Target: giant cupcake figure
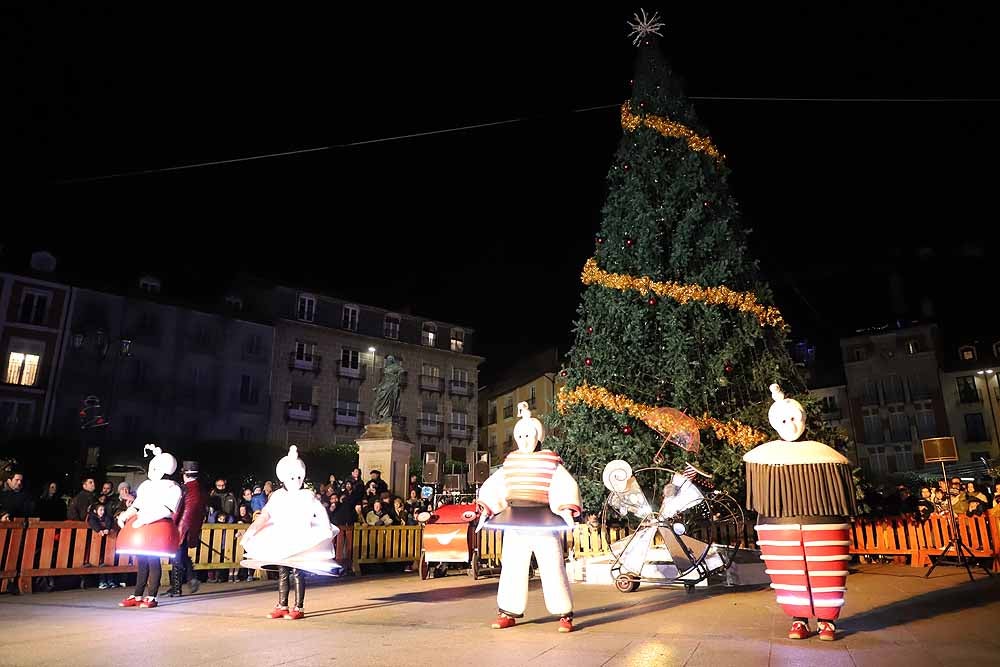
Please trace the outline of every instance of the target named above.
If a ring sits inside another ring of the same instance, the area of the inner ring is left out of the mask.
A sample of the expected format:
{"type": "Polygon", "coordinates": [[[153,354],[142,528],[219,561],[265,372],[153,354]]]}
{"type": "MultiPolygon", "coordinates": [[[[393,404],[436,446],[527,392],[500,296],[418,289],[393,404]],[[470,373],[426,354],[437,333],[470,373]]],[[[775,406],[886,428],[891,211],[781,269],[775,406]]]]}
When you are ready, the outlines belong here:
{"type": "Polygon", "coordinates": [[[758,544],[779,605],[793,620],[788,635],[790,639],[804,639],[812,635],[808,619],[816,618],[819,638],[826,641],[836,639],[836,623],[844,603],[850,540],[849,517],[856,513],[855,491],[849,460],[829,446],[815,441],[797,441],[805,429],[805,410],[797,401],[785,397],[778,385],[772,384],[770,388],[774,402],[769,411],[769,422],[782,438],[758,446],[745,455],[747,478],[747,506],[758,513],[758,544]]]}
{"type": "Polygon", "coordinates": [[[532,416],[526,401],[518,404],[519,419],[514,429],[514,436],[518,449],[507,456],[501,469],[489,477],[479,490],[477,502],[483,510],[483,525],[503,531],[502,567],[497,598],[499,618],[491,625],[495,630],[515,626],[515,619],[523,616],[526,609],[530,563],[533,553],[537,562],[546,606],[549,612],[560,617],[559,632],[573,631],[572,601],[564,561],[561,533],[573,528],[573,518],[580,513],[581,503],[578,485],[555,452],[540,447],[544,437],[544,429],[540,421],[532,416]]]}
{"type": "Polygon", "coordinates": [[[138,486],[135,502],[119,516],[118,523],[121,529],[116,542],[116,553],[133,555],[137,561],[137,581],[133,594],[118,604],[123,607],[156,608],[161,575],[161,558],[172,558],[178,549],[179,535],[173,518],[181,501],[182,491],[179,485],[165,477],[175,473],[177,466],[177,459],[154,444],[147,444],[144,448],[144,457],[151,451],[154,455],[149,464],[147,474],[148,479],[138,486]]]}
{"type": "Polygon", "coordinates": [[[273,619],[297,620],[304,617],[305,571],[330,576],[342,568],[334,559],[334,538],[339,531],[331,525],[326,511],[311,491],[302,488],[306,470],[304,463],[298,456],[297,447],[292,444],[287,455],[279,460],[276,467],[276,475],[285,487],[274,491],[258,517],[244,533],[242,543],[246,558],[241,565],[250,569],[277,569],[279,586],[278,604],[267,616],[273,619]],[[289,593],[293,586],[295,591],[294,605],[289,608],[289,593]]]}

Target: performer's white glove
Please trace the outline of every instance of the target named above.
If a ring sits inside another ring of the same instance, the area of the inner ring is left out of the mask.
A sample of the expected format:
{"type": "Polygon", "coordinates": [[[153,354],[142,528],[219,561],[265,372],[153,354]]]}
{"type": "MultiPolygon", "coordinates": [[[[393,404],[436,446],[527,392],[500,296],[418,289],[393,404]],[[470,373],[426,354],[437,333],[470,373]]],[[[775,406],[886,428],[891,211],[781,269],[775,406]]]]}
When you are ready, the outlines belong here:
{"type": "Polygon", "coordinates": [[[559,516],[563,518],[566,523],[568,527],[573,528],[575,524],[572,512],[570,509],[564,509],[559,512],[559,516]]]}

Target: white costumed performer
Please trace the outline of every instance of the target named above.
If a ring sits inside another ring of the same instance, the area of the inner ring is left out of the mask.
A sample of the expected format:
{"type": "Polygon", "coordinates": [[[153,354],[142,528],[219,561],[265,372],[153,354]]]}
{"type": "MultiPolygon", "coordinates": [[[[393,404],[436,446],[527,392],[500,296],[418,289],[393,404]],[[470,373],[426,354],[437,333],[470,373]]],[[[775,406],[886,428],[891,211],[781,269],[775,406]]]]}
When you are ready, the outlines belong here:
{"type": "Polygon", "coordinates": [[[242,542],[246,559],[241,562],[242,567],[257,569],[277,569],[279,576],[279,603],[267,616],[273,619],[282,618],[292,620],[301,619],[304,615],[305,576],[302,570],[318,574],[330,575],[342,568],[334,559],[334,538],[340,531],[330,523],[327,512],[311,491],[302,488],[306,470],[295,445],[289,447],[288,455],[278,460],[275,473],[285,487],[274,491],[258,517],[243,535],[242,542]],[[295,587],[295,604],[290,610],[288,603],[290,585],[295,587]]]}
{"type": "Polygon", "coordinates": [[[174,518],[182,497],[181,487],[173,481],[162,477],[173,474],[177,467],[176,459],[153,444],[147,444],[144,448],[144,457],[151,451],[154,455],[148,467],[147,478],[137,489],[136,498],[130,507],[119,515],[118,523],[121,529],[116,542],[116,553],[134,555],[137,562],[137,578],[134,593],[118,604],[123,607],[156,608],[161,575],[161,557],[172,558],[178,549],[179,538],[174,518]]]}
{"type": "Polygon", "coordinates": [[[537,418],[533,418],[526,402],[518,404],[519,421],[513,430],[518,449],[507,456],[501,469],[489,477],[480,489],[477,502],[483,510],[485,525],[490,528],[504,530],[502,564],[497,600],[499,617],[491,626],[496,629],[510,628],[526,609],[530,562],[533,553],[538,564],[546,607],[550,613],[560,616],[559,632],[572,632],[572,601],[565,567],[561,532],[572,529],[574,517],[579,515],[581,507],[579,488],[575,480],[563,466],[561,458],[554,451],[541,449],[545,429],[537,418]]]}
{"type": "Polygon", "coordinates": [[[855,490],[849,460],[827,445],[813,441],[798,441],[805,429],[805,412],[801,404],[785,396],[776,383],[770,386],[774,402],[768,412],[769,422],[782,438],[757,446],[745,455],[747,478],[747,507],[758,513],[758,544],[780,606],[793,619],[788,638],[805,640],[811,633],[808,624],[810,616],[817,618],[819,639],[832,641],[836,636],[836,623],[844,603],[850,542],[849,517],[856,514],[855,490]]]}

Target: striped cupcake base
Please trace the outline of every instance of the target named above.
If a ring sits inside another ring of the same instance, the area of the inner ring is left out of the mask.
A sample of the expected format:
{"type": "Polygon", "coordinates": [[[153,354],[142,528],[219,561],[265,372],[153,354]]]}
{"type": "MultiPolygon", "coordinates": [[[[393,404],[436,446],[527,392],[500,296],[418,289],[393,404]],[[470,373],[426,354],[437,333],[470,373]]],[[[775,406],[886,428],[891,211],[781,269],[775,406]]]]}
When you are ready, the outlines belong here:
{"type": "Polygon", "coordinates": [[[758,536],[758,545],[779,604],[789,616],[806,618],[813,617],[823,620],[837,620],[844,602],[850,541],[849,536],[850,525],[846,523],[810,524],[764,524],[755,525],[758,536]]]}

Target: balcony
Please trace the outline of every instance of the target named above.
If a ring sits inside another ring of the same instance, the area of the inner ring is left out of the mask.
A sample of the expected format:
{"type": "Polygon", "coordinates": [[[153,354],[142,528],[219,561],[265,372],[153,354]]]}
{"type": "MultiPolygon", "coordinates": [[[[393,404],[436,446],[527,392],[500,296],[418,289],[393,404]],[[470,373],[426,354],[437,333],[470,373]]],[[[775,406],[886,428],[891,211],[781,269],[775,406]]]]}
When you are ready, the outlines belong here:
{"type": "Polygon", "coordinates": [[[348,401],[337,401],[337,407],[334,419],[335,425],[342,426],[351,426],[360,427],[364,422],[364,413],[359,410],[359,403],[348,401]]]}
{"type": "Polygon", "coordinates": [[[470,396],[472,393],[472,386],[469,382],[457,380],[449,380],[449,394],[460,396],[470,396]]]}
{"type": "Polygon", "coordinates": [[[435,436],[440,437],[443,432],[443,424],[440,420],[440,416],[433,416],[425,414],[418,417],[418,434],[423,435],[435,436]]]}
{"type": "Polygon", "coordinates": [[[437,376],[424,375],[420,375],[419,382],[419,388],[423,390],[442,393],[444,390],[444,382],[442,378],[437,376]]]}
{"type": "Polygon", "coordinates": [[[470,424],[450,423],[448,429],[449,436],[454,438],[465,439],[472,439],[473,428],[470,424]]]}
{"type": "Polygon", "coordinates": [[[366,366],[358,364],[360,365],[355,368],[355,367],[340,365],[337,368],[337,376],[351,379],[364,380],[366,373],[366,366]]]}
{"type": "Polygon", "coordinates": [[[294,351],[289,354],[289,369],[293,371],[296,370],[318,374],[321,372],[321,356],[316,354],[301,358],[297,356],[294,351]]]}
{"type": "Polygon", "coordinates": [[[286,421],[292,421],[312,423],[316,422],[319,405],[289,401],[286,404],[286,421]]]}

